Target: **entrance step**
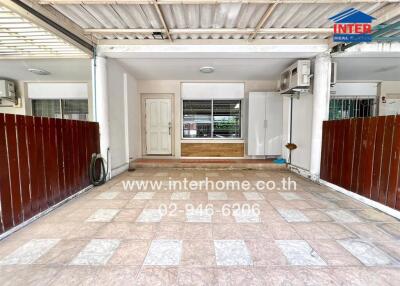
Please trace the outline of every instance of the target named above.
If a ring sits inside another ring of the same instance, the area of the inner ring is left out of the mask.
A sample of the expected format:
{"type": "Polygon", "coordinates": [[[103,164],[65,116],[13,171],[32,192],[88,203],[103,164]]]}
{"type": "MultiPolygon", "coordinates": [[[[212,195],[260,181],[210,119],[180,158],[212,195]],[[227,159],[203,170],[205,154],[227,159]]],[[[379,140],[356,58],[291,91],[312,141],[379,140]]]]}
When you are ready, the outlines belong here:
{"type": "Polygon", "coordinates": [[[142,158],[132,161],[130,164],[130,168],[136,169],[141,168],[163,168],[186,169],[221,169],[228,170],[226,169],[237,170],[249,169],[260,170],[286,170],[286,165],[273,163],[273,159],[203,159],[154,159],[142,158]]]}

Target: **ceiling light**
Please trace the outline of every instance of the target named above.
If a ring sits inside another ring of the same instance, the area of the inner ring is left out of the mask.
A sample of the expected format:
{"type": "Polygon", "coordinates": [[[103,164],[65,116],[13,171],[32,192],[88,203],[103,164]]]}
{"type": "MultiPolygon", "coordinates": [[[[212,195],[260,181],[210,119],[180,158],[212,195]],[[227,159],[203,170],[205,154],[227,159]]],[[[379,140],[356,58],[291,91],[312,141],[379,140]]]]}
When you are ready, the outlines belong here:
{"type": "Polygon", "coordinates": [[[28,71],[35,74],[40,75],[50,75],[50,72],[42,69],[33,68],[29,68],[28,71]]]}
{"type": "Polygon", "coordinates": [[[215,68],[211,66],[205,66],[200,68],[200,72],[205,73],[211,73],[215,71],[215,68]]]}

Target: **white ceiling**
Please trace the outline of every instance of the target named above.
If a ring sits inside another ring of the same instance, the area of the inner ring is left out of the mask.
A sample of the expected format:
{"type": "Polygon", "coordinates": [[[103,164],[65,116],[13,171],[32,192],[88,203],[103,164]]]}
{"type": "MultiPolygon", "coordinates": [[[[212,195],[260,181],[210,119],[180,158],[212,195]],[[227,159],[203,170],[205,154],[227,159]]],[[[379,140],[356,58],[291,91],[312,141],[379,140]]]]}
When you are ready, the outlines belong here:
{"type": "Polygon", "coordinates": [[[91,61],[88,59],[28,59],[24,60],[0,60],[0,78],[5,78],[17,80],[46,81],[86,81],[91,80],[91,61]],[[37,75],[28,71],[28,68],[37,68],[49,71],[52,74],[45,76],[37,75]]]}
{"type": "MultiPolygon", "coordinates": [[[[281,72],[297,59],[268,58],[264,59],[234,58],[230,59],[201,58],[173,59],[156,59],[115,59],[119,62],[137,79],[151,80],[260,80],[278,80],[281,72]],[[203,74],[198,70],[203,66],[213,66],[216,72],[209,74],[203,74]]],[[[390,80],[400,80],[400,58],[358,58],[334,58],[333,60],[338,63],[338,80],[370,80],[375,81],[390,80]]]]}
{"type": "Polygon", "coordinates": [[[209,59],[117,59],[136,79],[145,79],[184,80],[255,80],[278,79],[280,72],[294,61],[293,59],[242,59],[238,58],[230,59],[216,59],[213,58],[209,59]],[[204,66],[211,66],[215,68],[214,72],[210,74],[203,74],[198,70],[204,66]]]}
{"type": "MultiPolygon", "coordinates": [[[[278,80],[281,72],[297,59],[291,58],[260,58],[256,59],[246,58],[182,58],[168,59],[164,58],[132,59],[121,59],[114,59],[120,62],[136,79],[157,80],[161,79],[168,80],[278,80]],[[198,69],[203,66],[213,66],[216,71],[211,74],[203,74],[198,69]]],[[[0,78],[8,78],[16,80],[45,81],[91,81],[91,62],[87,59],[33,59],[31,60],[0,60],[0,78]],[[50,72],[50,76],[40,76],[29,72],[27,68],[40,68],[50,72]]],[[[400,81],[400,57],[387,58],[377,58],[348,57],[344,58],[333,58],[338,64],[338,80],[367,80],[371,81],[390,80],[400,81]]]]}
{"type": "Polygon", "coordinates": [[[400,81],[400,57],[395,57],[391,58],[387,57],[377,57],[375,58],[371,57],[359,57],[355,58],[335,58],[334,61],[338,63],[338,80],[356,80],[379,81],[400,81]]]}

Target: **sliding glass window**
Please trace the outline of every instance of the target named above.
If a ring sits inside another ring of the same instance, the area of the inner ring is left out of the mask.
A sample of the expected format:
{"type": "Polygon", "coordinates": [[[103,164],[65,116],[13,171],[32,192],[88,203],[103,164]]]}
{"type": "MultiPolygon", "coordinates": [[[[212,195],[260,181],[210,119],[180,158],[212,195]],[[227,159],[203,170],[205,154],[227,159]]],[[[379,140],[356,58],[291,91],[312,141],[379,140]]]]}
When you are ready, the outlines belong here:
{"type": "Polygon", "coordinates": [[[227,138],[241,138],[241,100],[183,100],[183,138],[218,138],[222,139],[227,138]]]}
{"type": "Polygon", "coordinates": [[[183,103],[183,138],[210,138],[212,130],[212,102],[208,100],[184,100],[183,103]]]}
{"type": "Polygon", "coordinates": [[[88,119],[88,100],[71,100],[57,99],[51,100],[33,99],[32,102],[32,114],[35,116],[57,118],[69,119],[87,121],[88,119]]]}

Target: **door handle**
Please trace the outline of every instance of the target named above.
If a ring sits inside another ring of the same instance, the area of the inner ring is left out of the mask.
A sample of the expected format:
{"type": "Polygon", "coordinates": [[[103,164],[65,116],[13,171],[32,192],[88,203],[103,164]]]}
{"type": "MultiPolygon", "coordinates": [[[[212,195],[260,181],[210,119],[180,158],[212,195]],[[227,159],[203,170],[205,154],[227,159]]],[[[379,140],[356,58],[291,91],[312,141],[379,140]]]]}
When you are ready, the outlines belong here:
{"type": "Polygon", "coordinates": [[[168,124],[169,128],[168,126],[169,130],[169,135],[171,135],[172,125],[170,121],[168,124]]]}

